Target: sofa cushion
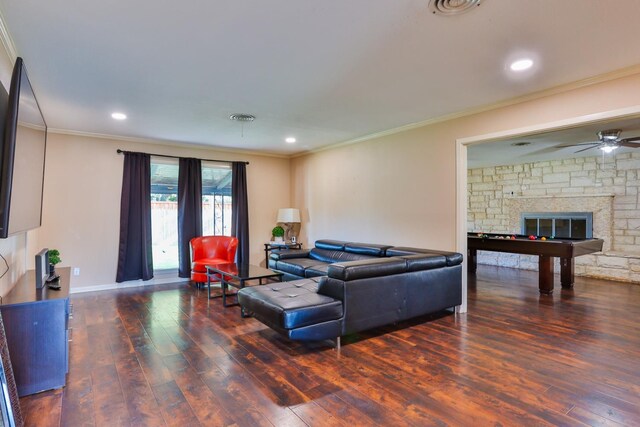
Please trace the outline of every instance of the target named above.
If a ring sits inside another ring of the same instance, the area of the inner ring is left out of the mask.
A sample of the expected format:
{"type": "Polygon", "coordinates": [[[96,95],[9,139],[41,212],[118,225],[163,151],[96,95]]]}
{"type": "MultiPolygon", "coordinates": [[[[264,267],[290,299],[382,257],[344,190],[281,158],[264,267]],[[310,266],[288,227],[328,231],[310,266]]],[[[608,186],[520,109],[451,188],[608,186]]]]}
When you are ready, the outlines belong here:
{"type": "Polygon", "coordinates": [[[330,264],[328,263],[324,263],[322,264],[316,265],[309,267],[305,270],[305,277],[309,278],[310,277],[317,277],[326,276],[330,264]]]}
{"type": "Polygon", "coordinates": [[[344,250],[344,245],[349,242],[342,241],[336,240],[325,239],[323,240],[317,240],[315,243],[315,247],[319,249],[333,250],[340,251],[344,250]]]}
{"type": "Polygon", "coordinates": [[[363,255],[341,251],[335,250],[329,250],[314,248],[309,252],[309,257],[316,260],[327,263],[341,262],[378,258],[373,256],[363,255]]]}
{"type": "Polygon", "coordinates": [[[253,313],[266,323],[275,327],[288,330],[328,321],[339,319],[343,316],[342,302],[330,297],[317,293],[318,281],[310,278],[295,281],[276,283],[261,286],[245,287],[238,292],[238,301],[245,311],[253,313]]]}
{"type": "Polygon", "coordinates": [[[386,255],[390,257],[420,254],[430,254],[441,255],[445,256],[446,260],[448,266],[458,265],[462,263],[463,259],[462,254],[454,252],[442,251],[408,247],[393,247],[386,250],[386,255]]]}
{"type": "Polygon", "coordinates": [[[345,252],[378,257],[384,257],[387,249],[393,247],[389,245],[370,244],[364,243],[347,243],[344,247],[345,252]]]}
{"type": "Polygon", "coordinates": [[[296,258],[292,259],[279,260],[276,262],[275,268],[280,271],[294,275],[302,278],[305,277],[305,270],[310,267],[321,265],[323,263],[316,260],[308,258],[296,258]]]}

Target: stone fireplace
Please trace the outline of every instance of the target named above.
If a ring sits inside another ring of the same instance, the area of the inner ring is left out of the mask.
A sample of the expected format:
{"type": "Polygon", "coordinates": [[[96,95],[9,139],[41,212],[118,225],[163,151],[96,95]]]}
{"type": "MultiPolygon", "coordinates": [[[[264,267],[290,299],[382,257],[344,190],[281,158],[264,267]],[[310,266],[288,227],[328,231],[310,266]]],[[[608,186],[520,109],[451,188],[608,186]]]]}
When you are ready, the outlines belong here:
{"type": "Polygon", "coordinates": [[[517,197],[504,199],[504,209],[508,214],[510,226],[514,228],[520,234],[522,230],[521,223],[521,214],[524,212],[542,212],[546,213],[555,212],[561,213],[578,211],[592,213],[592,218],[593,236],[605,240],[603,251],[607,251],[611,250],[612,232],[611,226],[612,222],[612,211],[614,195],[591,195],[587,197],[574,195],[565,196],[560,195],[556,196],[517,197]]]}

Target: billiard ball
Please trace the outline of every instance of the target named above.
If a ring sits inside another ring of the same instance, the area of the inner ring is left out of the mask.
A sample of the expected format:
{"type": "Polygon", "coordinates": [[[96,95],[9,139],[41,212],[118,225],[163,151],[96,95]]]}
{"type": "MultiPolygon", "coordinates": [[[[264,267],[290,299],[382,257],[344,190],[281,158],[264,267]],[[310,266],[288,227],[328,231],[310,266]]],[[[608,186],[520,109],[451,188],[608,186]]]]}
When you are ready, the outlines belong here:
{"type": "Polygon", "coordinates": [[[528,240],[536,240],[536,236],[532,235],[531,234],[528,238],[530,239],[528,240]]]}
{"type": "Polygon", "coordinates": [[[543,236],[543,238],[542,236],[540,240],[545,241],[547,240],[546,237],[543,236]]]}
{"type": "Polygon", "coordinates": [[[513,240],[517,239],[516,238],[515,235],[512,235],[510,239],[513,240]]]}

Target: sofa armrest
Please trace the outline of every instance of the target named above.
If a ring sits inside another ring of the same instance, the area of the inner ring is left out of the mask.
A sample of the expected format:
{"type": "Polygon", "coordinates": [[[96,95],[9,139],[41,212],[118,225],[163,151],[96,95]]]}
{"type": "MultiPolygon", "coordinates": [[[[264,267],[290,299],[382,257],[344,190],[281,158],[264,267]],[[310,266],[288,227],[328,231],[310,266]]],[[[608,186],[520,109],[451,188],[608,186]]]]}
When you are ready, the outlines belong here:
{"type": "Polygon", "coordinates": [[[344,282],[340,280],[334,279],[327,276],[323,276],[318,283],[318,293],[323,295],[328,296],[341,301],[344,301],[345,297],[344,282]]]}
{"type": "Polygon", "coordinates": [[[270,259],[276,260],[280,260],[298,258],[308,258],[310,250],[302,249],[298,250],[294,249],[284,249],[280,250],[275,250],[270,253],[270,259]]]}
{"type": "Polygon", "coordinates": [[[375,277],[385,276],[407,272],[407,264],[406,260],[399,258],[383,258],[381,259],[374,259],[362,260],[338,263],[331,264],[328,269],[328,277],[339,280],[346,281],[375,277]]]}

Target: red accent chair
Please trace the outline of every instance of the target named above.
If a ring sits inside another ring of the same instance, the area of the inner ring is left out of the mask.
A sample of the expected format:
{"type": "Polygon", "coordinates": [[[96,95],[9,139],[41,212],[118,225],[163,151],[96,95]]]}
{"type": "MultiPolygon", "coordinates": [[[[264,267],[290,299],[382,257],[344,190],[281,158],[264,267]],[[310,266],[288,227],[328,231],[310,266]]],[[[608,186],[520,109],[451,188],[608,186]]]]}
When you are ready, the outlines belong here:
{"type": "Polygon", "coordinates": [[[205,265],[210,265],[236,262],[235,258],[238,242],[237,237],[221,236],[203,236],[191,239],[190,244],[191,268],[191,281],[198,283],[207,283],[207,278],[205,265]]]}

